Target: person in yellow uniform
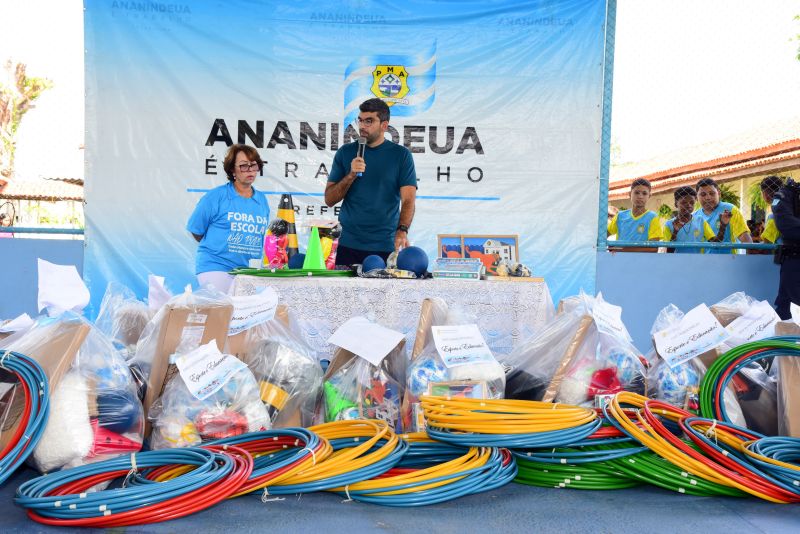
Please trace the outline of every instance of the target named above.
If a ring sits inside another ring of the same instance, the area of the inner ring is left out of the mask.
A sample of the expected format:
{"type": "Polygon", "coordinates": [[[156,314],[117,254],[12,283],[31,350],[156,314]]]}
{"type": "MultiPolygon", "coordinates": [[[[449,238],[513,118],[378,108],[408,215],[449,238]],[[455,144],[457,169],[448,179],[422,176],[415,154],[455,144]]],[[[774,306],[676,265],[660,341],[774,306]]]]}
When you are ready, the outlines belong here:
{"type": "MultiPolygon", "coordinates": [[[[656,213],[647,209],[646,205],[651,195],[651,185],[646,179],[640,178],[633,181],[631,185],[630,196],[632,208],[618,213],[608,222],[607,231],[608,236],[616,236],[617,240],[643,242],[661,240],[663,231],[661,221],[656,213]]],[[[640,251],[657,251],[654,249],[626,249],[640,251]]]]}
{"type": "MultiPolygon", "coordinates": [[[[772,175],[765,178],[760,184],[762,196],[766,204],[771,206],[774,198],[774,194],[784,185],[784,179],[779,176],[772,175]]],[[[766,219],[764,229],[761,234],[762,242],[768,243],[781,244],[782,240],[774,219],[774,216],[771,212],[766,219]]]]}
{"type": "MultiPolygon", "coordinates": [[[[719,185],[710,177],[699,180],[695,187],[701,206],[694,212],[695,216],[702,217],[709,225],[715,233],[724,236],[719,242],[740,243],[752,243],[752,239],[744,218],[738,208],[730,203],[721,201],[719,185]]],[[[724,249],[710,249],[707,253],[735,253],[735,249],[728,250],[724,249]]]]}
{"type": "MultiPolygon", "coordinates": [[[[715,234],[707,222],[702,218],[693,214],[694,207],[697,197],[696,191],[690,186],[683,186],[676,189],[674,193],[674,199],[678,214],[665,223],[663,239],[665,241],[698,243],[715,241],[715,234]]],[[[688,248],[682,248],[668,249],[669,252],[682,253],[705,253],[704,249],[699,247],[692,247],[688,248]]]]}

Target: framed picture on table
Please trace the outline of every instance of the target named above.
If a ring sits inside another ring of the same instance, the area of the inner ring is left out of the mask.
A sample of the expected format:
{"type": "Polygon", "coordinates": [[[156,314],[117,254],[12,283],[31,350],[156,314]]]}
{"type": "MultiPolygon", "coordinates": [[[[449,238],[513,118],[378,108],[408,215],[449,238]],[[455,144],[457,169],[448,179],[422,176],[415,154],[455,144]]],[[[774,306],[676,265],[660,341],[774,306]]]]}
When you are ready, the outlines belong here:
{"type": "Polygon", "coordinates": [[[519,235],[492,235],[476,234],[472,235],[452,234],[439,234],[438,239],[438,256],[444,258],[479,258],[486,269],[486,274],[492,275],[496,274],[496,268],[503,259],[514,263],[519,261],[519,252],[518,247],[519,235]]]}
{"type": "Polygon", "coordinates": [[[438,257],[445,258],[464,258],[463,250],[464,252],[462,236],[460,235],[440,234],[438,237],[438,257]]]}
{"type": "Polygon", "coordinates": [[[519,262],[519,255],[518,244],[519,240],[518,235],[462,235],[464,258],[480,258],[486,269],[486,274],[491,275],[497,274],[496,268],[502,260],[507,260],[513,263],[519,262]]]}

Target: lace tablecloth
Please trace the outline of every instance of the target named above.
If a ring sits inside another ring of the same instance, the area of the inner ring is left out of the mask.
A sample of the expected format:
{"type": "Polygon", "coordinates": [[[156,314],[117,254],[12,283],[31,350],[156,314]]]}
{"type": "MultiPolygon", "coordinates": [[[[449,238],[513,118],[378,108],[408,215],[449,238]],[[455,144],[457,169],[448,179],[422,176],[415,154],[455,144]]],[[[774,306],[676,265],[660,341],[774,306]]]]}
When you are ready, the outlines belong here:
{"type": "Polygon", "coordinates": [[[330,359],[334,349],[326,341],[338,327],[353,316],[364,316],[384,326],[406,334],[407,347],[413,346],[422,300],[429,297],[440,297],[450,306],[460,306],[463,311],[475,317],[488,345],[497,356],[506,354],[550,320],[555,311],[546,283],[541,279],[518,281],[419,280],[349,278],[274,278],[239,275],[234,280],[234,295],[253,295],[262,287],[269,286],[275,289],[281,301],[289,306],[293,315],[300,318],[304,337],[322,359],[330,359]]]}

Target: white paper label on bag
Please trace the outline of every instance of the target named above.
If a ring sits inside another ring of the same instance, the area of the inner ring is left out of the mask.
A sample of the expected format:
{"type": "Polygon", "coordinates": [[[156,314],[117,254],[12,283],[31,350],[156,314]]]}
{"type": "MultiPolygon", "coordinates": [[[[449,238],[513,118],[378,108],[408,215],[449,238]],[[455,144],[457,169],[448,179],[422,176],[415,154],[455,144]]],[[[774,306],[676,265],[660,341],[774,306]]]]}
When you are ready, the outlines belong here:
{"type": "Polygon", "coordinates": [[[599,331],[604,332],[610,335],[632,342],[632,338],[624,325],[621,318],[622,310],[620,306],[613,305],[597,298],[597,300],[592,307],[592,314],[596,325],[599,331]]]}
{"type": "Polygon", "coordinates": [[[340,326],[328,340],[328,343],[335,345],[349,351],[366,360],[373,365],[377,366],[398,344],[405,337],[403,334],[369,321],[367,318],[359,316],[350,319],[340,326]]]}
{"type": "Polygon", "coordinates": [[[496,361],[476,324],[466,324],[468,325],[432,326],[432,332],[436,348],[446,367],[450,368],[458,366],[479,363],[490,363],[496,361]]]}
{"type": "Polygon", "coordinates": [[[279,299],[277,292],[272,288],[267,287],[260,292],[254,295],[244,296],[235,296],[231,297],[234,308],[230,324],[228,336],[233,336],[245,330],[274,319],[279,299]]]}
{"type": "Polygon", "coordinates": [[[186,354],[192,352],[200,346],[205,330],[205,326],[187,326],[182,329],[180,338],[175,350],[175,354],[186,354]]]}
{"type": "Polygon", "coordinates": [[[733,321],[725,328],[731,335],[731,346],[737,346],[749,342],[758,341],[775,335],[775,327],[780,318],[770,304],[766,301],[761,301],[753,304],[744,314],[733,321]]]}
{"type": "Polygon", "coordinates": [[[208,314],[198,313],[189,313],[187,316],[186,322],[192,324],[205,324],[208,318],[208,314]]]}
{"type": "Polygon", "coordinates": [[[791,318],[796,324],[800,325],[800,306],[794,303],[790,303],[790,306],[791,318]]]}
{"type": "Polygon", "coordinates": [[[653,337],[657,352],[667,363],[670,367],[674,367],[718,346],[727,340],[731,334],[723,327],[705,304],[701,304],[685,314],[679,323],[661,331],[655,333],[653,337]]]}
{"type": "Polygon", "coordinates": [[[178,356],[175,361],[181,377],[192,395],[199,400],[204,400],[219,390],[231,379],[233,375],[247,368],[245,363],[231,355],[222,354],[217,347],[216,342],[212,340],[208,344],[201,346],[189,353],[178,356]]]}

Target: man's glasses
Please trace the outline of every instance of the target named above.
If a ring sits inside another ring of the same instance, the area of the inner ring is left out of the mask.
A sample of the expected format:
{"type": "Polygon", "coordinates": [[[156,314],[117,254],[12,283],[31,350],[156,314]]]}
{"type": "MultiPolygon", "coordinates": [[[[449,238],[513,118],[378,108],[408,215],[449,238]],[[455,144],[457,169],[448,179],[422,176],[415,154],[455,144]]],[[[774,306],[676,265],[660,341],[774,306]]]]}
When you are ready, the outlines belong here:
{"type": "Polygon", "coordinates": [[[380,121],[373,118],[369,118],[363,119],[359,117],[357,120],[358,124],[361,125],[370,126],[375,123],[380,121]]]}
{"type": "Polygon", "coordinates": [[[238,165],[239,170],[243,172],[246,172],[252,170],[258,170],[260,165],[256,162],[251,162],[253,163],[243,163],[238,165]]]}

